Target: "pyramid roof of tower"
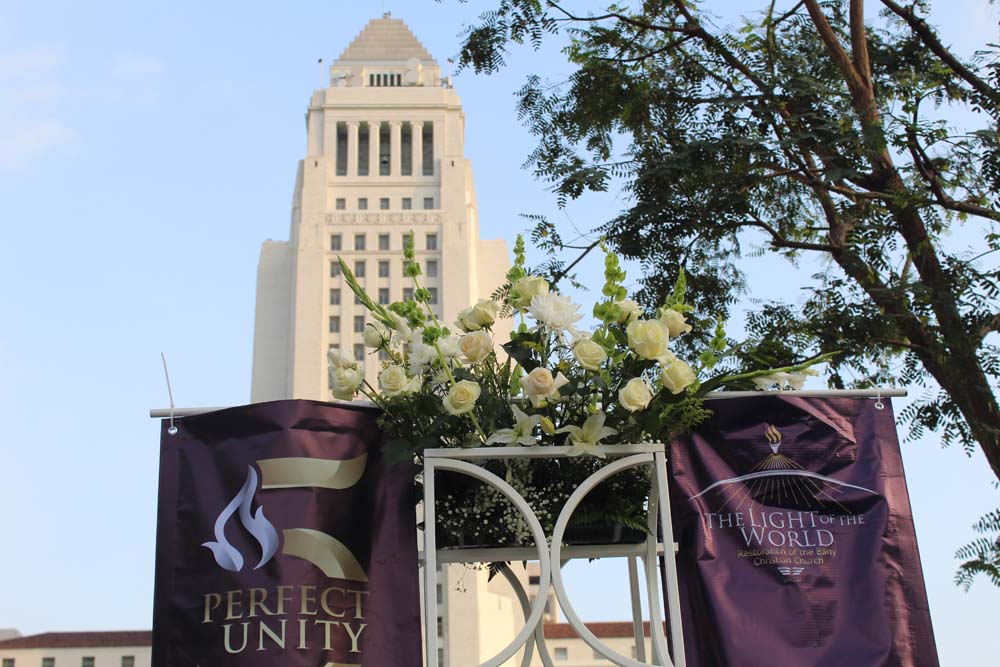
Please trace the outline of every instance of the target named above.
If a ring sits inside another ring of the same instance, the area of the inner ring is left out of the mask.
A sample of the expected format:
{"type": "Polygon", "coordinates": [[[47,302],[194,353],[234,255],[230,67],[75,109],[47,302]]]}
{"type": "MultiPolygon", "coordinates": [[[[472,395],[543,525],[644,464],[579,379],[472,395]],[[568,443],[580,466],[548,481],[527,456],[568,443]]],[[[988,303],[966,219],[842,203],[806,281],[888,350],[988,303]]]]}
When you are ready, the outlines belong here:
{"type": "Polygon", "coordinates": [[[405,61],[415,58],[423,62],[434,62],[433,57],[420,42],[402,20],[388,17],[372,19],[343,52],[336,62],[379,61],[405,61]]]}

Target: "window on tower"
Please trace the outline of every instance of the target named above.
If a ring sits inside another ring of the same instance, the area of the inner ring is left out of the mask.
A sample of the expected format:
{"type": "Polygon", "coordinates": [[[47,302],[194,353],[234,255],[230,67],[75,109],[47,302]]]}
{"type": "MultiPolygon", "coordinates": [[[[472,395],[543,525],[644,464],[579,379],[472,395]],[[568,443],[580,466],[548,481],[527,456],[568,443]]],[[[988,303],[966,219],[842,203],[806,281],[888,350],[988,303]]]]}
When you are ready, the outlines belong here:
{"type": "Polygon", "coordinates": [[[403,197],[401,207],[404,210],[408,210],[412,209],[412,198],[408,197],[403,197]]]}
{"type": "Polygon", "coordinates": [[[408,122],[403,122],[401,128],[400,141],[401,175],[405,176],[409,176],[413,174],[413,128],[412,124],[408,122]]]}
{"type": "Polygon", "coordinates": [[[434,197],[425,197],[423,200],[423,209],[434,209],[434,197]]]}
{"type": "Polygon", "coordinates": [[[354,239],[354,249],[358,251],[362,251],[366,249],[366,234],[355,234],[354,239]]]}
{"type": "Polygon", "coordinates": [[[341,305],[341,292],[339,288],[331,288],[329,294],[329,301],[330,305],[341,305]]]}
{"type": "Polygon", "coordinates": [[[365,277],[365,268],[366,262],[363,260],[359,260],[354,263],[354,272],[355,276],[360,278],[365,277]]]}
{"type": "Polygon", "coordinates": [[[355,359],[359,361],[363,361],[365,356],[365,348],[363,344],[354,344],[354,355],[355,359]]]}
{"type": "Polygon", "coordinates": [[[379,175],[386,176],[390,174],[391,139],[389,123],[383,122],[379,124],[379,175]]]}
{"type": "Polygon", "coordinates": [[[380,198],[379,202],[379,206],[380,210],[388,210],[390,207],[390,202],[389,198],[380,198]]]}
{"type": "Polygon", "coordinates": [[[342,248],[342,234],[332,234],[331,237],[331,242],[330,247],[332,251],[340,251],[342,248]]]}
{"type": "Polygon", "coordinates": [[[340,333],[340,316],[329,316],[329,333],[340,333]]]}
{"type": "Polygon", "coordinates": [[[385,251],[390,249],[390,234],[378,234],[378,249],[381,251],[385,251]]]}
{"type": "Polygon", "coordinates": [[[330,277],[339,277],[341,274],[341,267],[338,261],[333,261],[330,265],[330,277]]]}
{"type": "Polygon", "coordinates": [[[436,233],[432,234],[426,234],[426,250],[438,250],[438,237],[436,233]]]}
{"type": "Polygon", "coordinates": [[[378,303],[382,305],[387,305],[390,303],[389,288],[378,288],[378,303]]]}
{"type": "Polygon", "coordinates": [[[434,259],[427,259],[426,262],[426,273],[428,277],[438,277],[439,269],[438,261],[434,259]]]}
{"type": "Polygon", "coordinates": [[[337,210],[346,210],[346,198],[337,198],[335,202],[335,206],[337,210]]]}
{"type": "Polygon", "coordinates": [[[427,288],[430,295],[430,305],[434,305],[438,304],[438,287],[430,287],[427,288]]]}
{"type": "Polygon", "coordinates": [[[359,125],[358,142],[358,154],[357,158],[358,164],[358,176],[366,176],[370,175],[369,154],[369,150],[371,138],[370,123],[362,123],[359,125]]]}
{"type": "Polygon", "coordinates": [[[390,271],[390,265],[388,260],[380,260],[378,263],[378,278],[388,278],[390,271]]]}
{"type": "Polygon", "coordinates": [[[427,176],[433,176],[434,127],[432,122],[423,122],[422,137],[422,175],[427,176]]]}
{"type": "Polygon", "coordinates": [[[367,198],[358,198],[358,209],[361,210],[367,210],[368,206],[368,202],[367,198]]]}
{"type": "Polygon", "coordinates": [[[402,292],[404,301],[412,301],[414,296],[414,288],[408,288],[403,288],[402,292]]]}
{"type": "Polygon", "coordinates": [[[346,122],[338,122],[336,125],[336,139],[335,148],[336,152],[335,161],[335,174],[338,176],[345,176],[347,172],[348,156],[347,151],[348,135],[346,122]]]}
{"type": "Polygon", "coordinates": [[[353,331],[356,333],[363,333],[365,326],[365,319],[363,315],[355,315],[353,321],[353,331]]]}

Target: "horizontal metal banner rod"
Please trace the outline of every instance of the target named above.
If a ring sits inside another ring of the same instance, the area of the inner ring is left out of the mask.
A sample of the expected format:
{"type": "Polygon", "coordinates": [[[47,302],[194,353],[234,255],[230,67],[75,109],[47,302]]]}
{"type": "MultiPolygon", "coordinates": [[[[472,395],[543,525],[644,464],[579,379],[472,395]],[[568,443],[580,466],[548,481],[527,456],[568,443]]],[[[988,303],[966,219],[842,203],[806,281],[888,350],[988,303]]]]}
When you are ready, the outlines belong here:
{"type": "MultiPolygon", "coordinates": [[[[882,388],[880,389],[829,390],[796,390],[762,391],[757,390],[743,391],[723,391],[711,392],[705,396],[705,400],[716,400],[768,396],[788,396],[817,398],[879,398],[903,397],[908,395],[907,390],[902,388],[882,388]]],[[[203,407],[175,408],[172,413],[176,417],[186,417],[226,409],[234,406],[219,406],[215,407],[203,407]]],[[[150,417],[161,419],[170,417],[172,411],[168,408],[150,409],[150,417]]],[[[369,401],[355,401],[350,405],[369,407],[376,407],[369,401]]]]}
{"type": "Polygon", "coordinates": [[[903,397],[909,395],[905,388],[873,388],[871,389],[834,390],[796,390],[762,391],[755,390],[743,391],[722,391],[710,392],[705,396],[705,400],[715,400],[767,396],[787,396],[807,398],[879,398],[903,397]]]}
{"type": "MultiPolygon", "coordinates": [[[[529,547],[479,547],[438,549],[436,560],[440,563],[474,563],[530,561],[537,560],[537,551],[535,546],[529,547]]],[[[561,558],[566,560],[581,559],[624,557],[644,557],[647,549],[646,542],[635,543],[580,545],[565,546],[561,551],[561,558]]],[[[663,554],[663,543],[656,543],[656,554],[663,554]]],[[[424,553],[420,550],[418,557],[420,562],[424,562],[424,553]]]]}
{"type": "MultiPolygon", "coordinates": [[[[432,448],[423,450],[423,458],[428,459],[458,459],[462,460],[524,458],[549,458],[569,455],[576,450],[573,446],[493,447],[453,448],[432,448]]],[[[633,443],[635,444],[599,445],[592,448],[593,453],[614,456],[625,456],[635,454],[649,454],[666,451],[663,443],[633,443]]]]}

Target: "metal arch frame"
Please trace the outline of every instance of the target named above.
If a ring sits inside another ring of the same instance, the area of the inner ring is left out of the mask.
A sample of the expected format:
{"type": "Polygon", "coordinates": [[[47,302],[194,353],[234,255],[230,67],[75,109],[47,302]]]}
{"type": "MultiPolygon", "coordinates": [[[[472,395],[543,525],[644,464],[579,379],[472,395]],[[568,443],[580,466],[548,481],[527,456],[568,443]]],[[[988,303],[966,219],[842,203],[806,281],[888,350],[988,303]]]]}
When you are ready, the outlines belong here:
{"type": "MultiPolygon", "coordinates": [[[[425,577],[424,588],[425,618],[428,625],[432,619],[437,617],[436,585],[437,566],[435,500],[435,469],[448,470],[466,474],[492,486],[505,495],[511,501],[526,520],[534,538],[540,567],[540,589],[525,625],[512,641],[494,657],[480,665],[480,667],[499,667],[517,652],[527,641],[541,621],[551,577],[546,537],[540,523],[529,505],[513,487],[490,471],[462,460],[427,456],[425,450],[424,471],[424,573],[425,577]]],[[[425,636],[427,667],[438,667],[437,656],[437,633],[426,631],[425,636]]]]}
{"type": "MultiPolygon", "coordinates": [[[[541,620],[550,583],[570,625],[591,648],[621,667],[646,667],[654,665],[685,667],[675,553],[667,492],[665,447],[662,443],[598,446],[595,453],[620,459],[604,466],[581,483],[561,509],[554,530],[552,544],[548,545],[540,524],[531,507],[517,491],[502,479],[470,461],[494,459],[521,459],[563,457],[570,455],[573,448],[564,446],[455,449],[429,449],[424,451],[424,600],[425,622],[429,629],[437,615],[436,576],[438,563],[539,560],[539,593],[531,605],[523,588],[508,567],[500,570],[513,588],[525,616],[525,625],[506,648],[478,667],[498,667],[526,644],[522,667],[530,665],[533,646],[537,646],[544,667],[553,667],[545,642],[541,620]],[[636,557],[643,560],[650,611],[650,629],[653,662],[640,662],[612,650],[589,630],[572,607],[561,576],[561,564],[571,558],[628,557],[630,587],[637,658],[646,659],[636,557]],[[536,547],[460,548],[437,551],[436,543],[435,472],[440,469],[466,474],[494,487],[510,500],[529,524],[536,547]],[[644,465],[653,467],[648,509],[649,532],[645,543],[574,546],[563,547],[562,540],[573,512],[588,493],[605,479],[619,472],[644,465]],[[664,634],[657,562],[662,554],[663,560],[673,660],[664,634]],[[661,526],[663,543],[657,541],[657,523],[661,526]]],[[[426,667],[437,667],[437,633],[428,629],[425,633],[426,667]]]]}

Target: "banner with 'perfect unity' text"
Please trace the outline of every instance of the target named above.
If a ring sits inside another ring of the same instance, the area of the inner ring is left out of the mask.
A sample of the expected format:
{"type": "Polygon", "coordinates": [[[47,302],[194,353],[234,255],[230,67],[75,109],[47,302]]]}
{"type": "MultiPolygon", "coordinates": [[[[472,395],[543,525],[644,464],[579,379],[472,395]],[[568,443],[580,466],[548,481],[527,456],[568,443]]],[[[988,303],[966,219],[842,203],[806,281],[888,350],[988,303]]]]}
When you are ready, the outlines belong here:
{"type": "Polygon", "coordinates": [[[938,667],[938,661],[891,406],[880,409],[872,400],[765,396],[709,402],[714,417],[672,445],[670,459],[672,508],[676,541],[688,667],[938,667]]]}
{"type": "Polygon", "coordinates": [[[176,420],[175,435],[162,425],[153,640],[153,667],[273,667],[417,667],[422,663],[412,466],[383,467],[380,455],[382,437],[373,408],[292,400],[242,406],[176,420]]]}

